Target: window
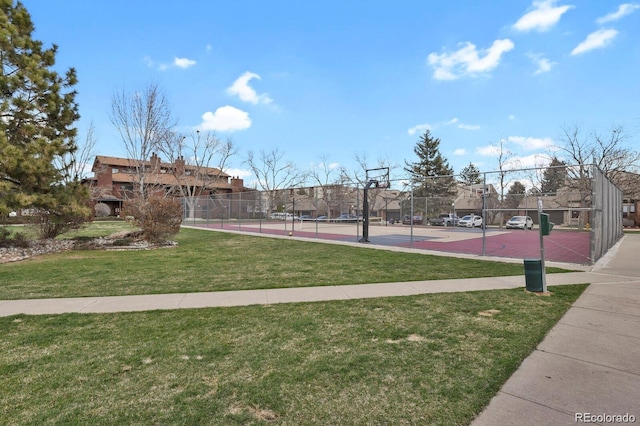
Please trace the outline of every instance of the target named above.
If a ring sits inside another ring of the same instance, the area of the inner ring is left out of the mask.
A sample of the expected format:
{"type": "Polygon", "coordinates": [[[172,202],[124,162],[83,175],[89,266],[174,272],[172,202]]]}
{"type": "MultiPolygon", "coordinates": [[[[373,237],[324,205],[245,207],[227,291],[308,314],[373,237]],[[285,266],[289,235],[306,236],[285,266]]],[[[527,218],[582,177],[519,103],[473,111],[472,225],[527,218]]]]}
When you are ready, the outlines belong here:
{"type": "Polygon", "coordinates": [[[112,173],[118,173],[119,171],[119,169],[117,168],[112,168],[112,173]]]}

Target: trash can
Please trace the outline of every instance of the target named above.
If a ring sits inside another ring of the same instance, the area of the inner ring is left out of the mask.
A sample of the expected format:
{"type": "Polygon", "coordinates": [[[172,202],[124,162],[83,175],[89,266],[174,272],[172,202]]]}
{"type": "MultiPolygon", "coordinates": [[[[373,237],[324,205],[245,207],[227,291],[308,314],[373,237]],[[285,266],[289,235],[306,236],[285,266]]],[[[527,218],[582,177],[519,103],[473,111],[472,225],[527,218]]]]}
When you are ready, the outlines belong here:
{"type": "Polygon", "coordinates": [[[541,259],[525,259],[524,262],[526,289],[527,291],[536,292],[542,292],[543,290],[542,263],[541,259]]]}

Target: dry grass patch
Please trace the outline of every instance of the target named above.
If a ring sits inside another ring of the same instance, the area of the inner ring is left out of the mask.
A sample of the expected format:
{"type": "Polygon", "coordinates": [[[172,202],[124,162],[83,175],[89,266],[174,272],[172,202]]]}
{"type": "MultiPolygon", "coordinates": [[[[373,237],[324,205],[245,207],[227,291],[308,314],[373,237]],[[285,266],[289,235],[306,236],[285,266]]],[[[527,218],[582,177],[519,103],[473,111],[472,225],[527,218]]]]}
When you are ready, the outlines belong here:
{"type": "Polygon", "coordinates": [[[495,309],[488,309],[490,310],[485,310],[478,313],[478,315],[485,317],[492,317],[499,313],[500,313],[500,311],[495,309]]]}

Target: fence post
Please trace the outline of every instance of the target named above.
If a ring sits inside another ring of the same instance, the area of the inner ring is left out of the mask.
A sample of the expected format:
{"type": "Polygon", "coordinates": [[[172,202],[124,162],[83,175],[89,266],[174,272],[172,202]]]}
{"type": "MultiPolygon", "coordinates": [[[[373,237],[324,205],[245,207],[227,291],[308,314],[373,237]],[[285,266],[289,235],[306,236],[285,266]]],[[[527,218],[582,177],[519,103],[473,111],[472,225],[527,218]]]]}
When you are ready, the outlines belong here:
{"type": "Polygon", "coordinates": [[[487,189],[486,172],[484,172],[483,175],[482,203],[482,213],[483,227],[482,250],[482,256],[486,256],[486,230],[487,224],[486,203],[487,189]]]}

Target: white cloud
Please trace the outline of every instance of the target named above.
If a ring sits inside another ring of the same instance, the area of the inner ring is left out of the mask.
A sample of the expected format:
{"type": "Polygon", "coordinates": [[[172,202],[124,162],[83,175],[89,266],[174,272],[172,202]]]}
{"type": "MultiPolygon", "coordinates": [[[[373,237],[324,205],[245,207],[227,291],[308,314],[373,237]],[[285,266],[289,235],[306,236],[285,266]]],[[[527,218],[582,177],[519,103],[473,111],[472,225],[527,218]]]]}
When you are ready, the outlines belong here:
{"type": "Polygon", "coordinates": [[[441,124],[445,126],[457,124],[457,128],[468,130],[476,130],[480,129],[480,125],[471,125],[463,123],[460,123],[460,122],[458,118],[454,118],[441,124]]]}
{"type": "Polygon", "coordinates": [[[531,154],[533,155],[513,157],[512,164],[517,166],[510,168],[527,168],[544,167],[549,162],[546,156],[541,154],[531,154]]]}
{"type": "Polygon", "coordinates": [[[262,103],[263,104],[269,104],[274,101],[266,94],[258,95],[254,89],[249,86],[249,81],[253,79],[261,80],[261,77],[257,74],[247,71],[238,78],[234,82],[227,90],[227,93],[231,95],[237,95],[242,101],[254,104],[262,103]]]}
{"type": "Polygon", "coordinates": [[[526,55],[532,60],[532,62],[537,68],[533,75],[549,72],[556,63],[551,61],[540,54],[530,53],[526,55]]]}
{"type": "Polygon", "coordinates": [[[499,150],[497,146],[492,145],[488,145],[490,146],[478,147],[475,149],[476,153],[482,156],[496,156],[499,154],[499,150]]]}
{"type": "Polygon", "coordinates": [[[151,68],[155,68],[160,71],[164,71],[174,67],[185,69],[195,65],[197,61],[186,58],[181,58],[175,57],[173,62],[169,64],[167,63],[162,63],[158,64],[151,58],[145,55],[144,60],[147,66],[151,68]]]}
{"type": "Polygon", "coordinates": [[[454,80],[466,76],[476,77],[479,74],[486,73],[497,67],[503,54],[514,48],[514,43],[508,39],[495,40],[490,48],[485,50],[477,50],[476,46],[470,42],[460,43],[460,48],[456,51],[449,53],[445,52],[441,54],[434,53],[428,54],[428,62],[434,69],[433,79],[442,80],[454,80]]]}
{"type": "Polygon", "coordinates": [[[174,60],[173,64],[178,67],[184,69],[188,68],[195,65],[197,61],[186,58],[181,58],[175,57],[174,60]]]}
{"type": "Polygon", "coordinates": [[[431,130],[432,126],[428,124],[420,124],[408,129],[408,133],[409,135],[413,135],[417,133],[418,131],[431,130]]]}
{"type": "Polygon", "coordinates": [[[522,137],[523,136],[508,136],[507,140],[516,144],[522,147],[525,151],[539,150],[546,149],[554,146],[554,143],[552,139],[548,137],[546,138],[522,137]]]}
{"type": "Polygon", "coordinates": [[[252,123],[248,113],[229,105],[218,108],[214,113],[210,112],[207,112],[202,115],[202,122],[199,128],[203,130],[224,131],[229,131],[229,132],[246,129],[250,127],[252,123]]]}
{"type": "Polygon", "coordinates": [[[576,55],[584,53],[594,49],[601,48],[605,47],[611,43],[617,35],[619,31],[612,29],[607,29],[603,28],[592,33],[587,36],[587,38],[576,47],[572,50],[571,55],[576,55]]]}
{"type": "Polygon", "coordinates": [[[456,127],[461,129],[468,130],[479,130],[481,127],[478,125],[473,125],[461,123],[457,117],[445,122],[439,123],[433,125],[425,123],[424,124],[420,124],[407,130],[409,135],[415,135],[418,131],[431,130],[443,126],[457,125],[456,127]]]}
{"type": "Polygon", "coordinates": [[[233,168],[229,168],[231,169],[225,169],[224,172],[231,176],[235,177],[244,178],[251,176],[252,176],[252,172],[249,170],[233,168]]]}
{"type": "Polygon", "coordinates": [[[465,155],[466,153],[466,149],[462,148],[457,148],[459,149],[454,150],[453,154],[457,156],[465,155]]]}
{"type": "Polygon", "coordinates": [[[636,4],[626,3],[625,4],[621,4],[618,8],[616,12],[610,13],[604,16],[597,19],[596,22],[601,25],[610,22],[615,21],[621,18],[634,12],[635,10],[640,9],[640,5],[636,4]]]}
{"type": "MultiPolygon", "coordinates": [[[[523,157],[512,156],[513,154],[509,149],[503,146],[502,149],[505,156],[506,160],[503,165],[504,170],[511,170],[523,167],[522,166],[521,159],[523,157]]],[[[501,148],[497,145],[489,145],[482,147],[477,147],[475,150],[476,154],[486,157],[492,157],[496,160],[500,155],[500,150],[501,148]]],[[[473,162],[477,166],[480,164],[477,160],[473,162]]]]}
{"type": "Polygon", "coordinates": [[[516,116],[514,114],[510,114],[508,117],[508,121],[509,120],[511,121],[516,119],[516,116]]]}
{"type": "Polygon", "coordinates": [[[513,26],[514,29],[525,32],[533,30],[543,32],[549,30],[559,22],[563,14],[574,7],[570,5],[555,6],[556,0],[545,0],[541,1],[533,1],[533,9],[521,17],[513,26]]]}
{"type": "Polygon", "coordinates": [[[478,130],[482,127],[478,125],[473,125],[460,123],[457,127],[466,130],[478,130]]]}

